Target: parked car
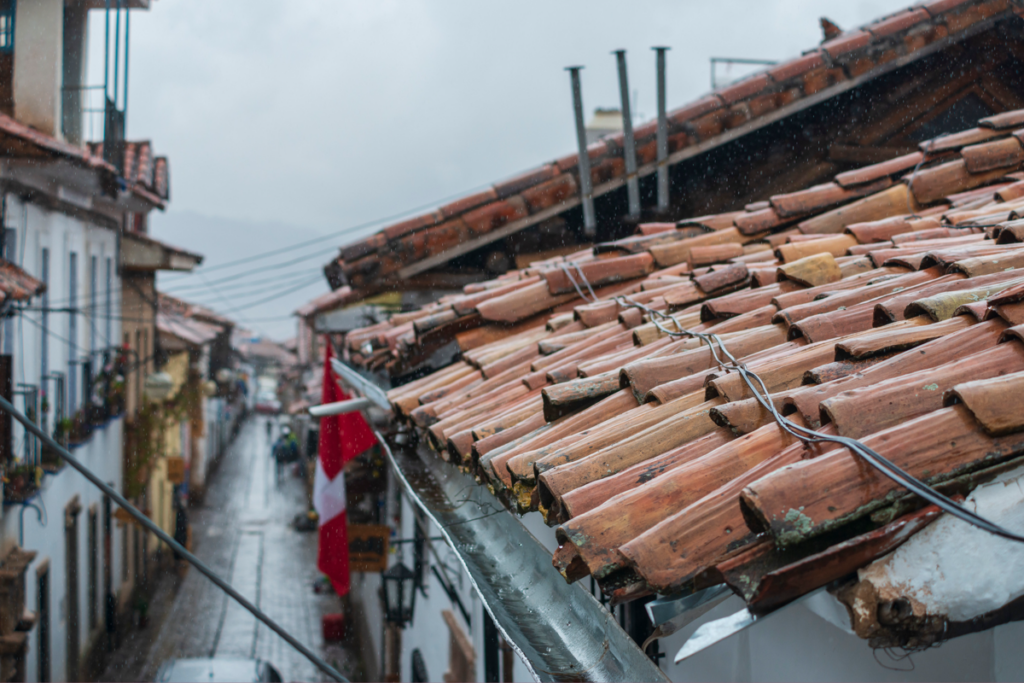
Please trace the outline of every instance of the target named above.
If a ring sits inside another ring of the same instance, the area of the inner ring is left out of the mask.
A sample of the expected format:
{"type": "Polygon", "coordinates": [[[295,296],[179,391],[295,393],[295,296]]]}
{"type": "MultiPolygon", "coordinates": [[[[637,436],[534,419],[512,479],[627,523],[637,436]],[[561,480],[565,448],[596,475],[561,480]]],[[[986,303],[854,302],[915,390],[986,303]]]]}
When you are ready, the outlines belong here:
{"type": "Polygon", "coordinates": [[[169,660],[163,663],[158,671],[155,680],[161,683],[190,683],[194,682],[211,683],[253,683],[262,682],[279,683],[283,680],[276,668],[269,663],[262,660],[249,658],[190,658],[169,660]]]}
{"type": "Polygon", "coordinates": [[[281,410],[281,403],[273,392],[262,391],[256,395],[255,404],[255,409],[258,413],[274,415],[279,414],[281,410]]]}

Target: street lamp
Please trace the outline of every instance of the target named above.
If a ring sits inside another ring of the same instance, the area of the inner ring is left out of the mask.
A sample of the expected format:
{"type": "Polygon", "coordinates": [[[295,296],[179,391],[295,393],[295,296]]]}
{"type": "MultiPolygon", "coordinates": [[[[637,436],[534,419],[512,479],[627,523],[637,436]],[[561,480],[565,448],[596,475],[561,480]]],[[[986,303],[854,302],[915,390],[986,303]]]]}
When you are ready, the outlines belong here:
{"type": "Polygon", "coordinates": [[[383,591],[385,607],[385,620],[389,623],[402,627],[412,621],[415,599],[415,574],[400,561],[382,573],[383,591]]]}

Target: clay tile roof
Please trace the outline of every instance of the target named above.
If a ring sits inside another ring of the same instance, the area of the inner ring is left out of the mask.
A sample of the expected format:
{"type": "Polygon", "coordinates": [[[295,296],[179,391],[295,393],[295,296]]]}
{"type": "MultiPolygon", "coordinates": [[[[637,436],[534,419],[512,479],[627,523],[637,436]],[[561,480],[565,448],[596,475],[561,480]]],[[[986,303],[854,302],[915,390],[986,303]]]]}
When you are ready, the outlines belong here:
{"type": "MultiPolygon", "coordinates": [[[[668,112],[670,147],[673,155],[692,148],[691,157],[736,137],[734,130],[741,125],[751,129],[804,107],[809,96],[818,100],[847,89],[851,78],[866,79],[891,68],[896,59],[905,64],[930,52],[928,46],[962,39],[987,21],[1012,16],[1014,11],[1005,0],[965,0],[961,2],[933,2],[896,12],[860,28],[840,33],[802,55],[769,68],[668,112]]],[[[341,248],[340,257],[327,266],[333,289],[348,283],[360,297],[384,290],[389,282],[415,274],[491,240],[491,236],[529,227],[551,216],[551,210],[575,208],[580,198],[577,155],[572,153],[433,210],[386,227],[374,235],[341,248]]],[[[619,188],[626,175],[621,134],[592,143],[588,148],[595,185],[595,197],[619,188]]],[[[981,120],[980,129],[960,138],[938,138],[928,151],[929,161],[940,160],[964,146],[1007,134],[1011,128],[1024,126],[1024,115],[1001,114],[981,120]]],[[[837,176],[834,185],[846,190],[878,182],[887,182],[915,168],[924,160],[921,154],[912,154],[837,176]]],[[[637,127],[638,160],[642,177],[656,170],[653,123],[637,127]]],[[[790,215],[773,204],[776,213],[767,212],[736,224],[746,234],[778,229],[790,215]]],[[[874,220],[878,212],[877,201],[864,203],[860,221],[874,220]]],[[[905,200],[896,189],[887,196],[894,204],[905,200]]],[[[951,191],[943,184],[925,201],[951,191]]],[[[831,222],[821,230],[832,230],[831,222]]]]}
{"type": "Polygon", "coordinates": [[[0,258],[0,293],[3,301],[25,301],[44,292],[46,287],[43,283],[33,277],[16,265],[0,258]]]}
{"type": "Polygon", "coordinates": [[[201,346],[214,340],[220,332],[220,328],[192,319],[173,314],[162,312],[158,312],[156,325],[159,331],[177,338],[191,346],[201,346]]]}
{"type": "Polygon", "coordinates": [[[158,292],[158,305],[160,310],[170,315],[185,318],[193,319],[220,329],[220,331],[233,328],[236,324],[232,320],[215,312],[210,309],[199,304],[191,303],[163,292],[158,292]]]}
{"type": "Polygon", "coordinates": [[[111,173],[116,172],[116,168],[102,160],[102,155],[96,155],[90,147],[78,147],[45,134],[4,114],[0,114],[0,156],[31,157],[56,157],[68,159],[77,164],[111,173]]]}
{"type": "MultiPolygon", "coordinates": [[[[136,194],[162,208],[170,198],[169,185],[169,165],[166,157],[154,157],[151,141],[125,141],[124,145],[123,176],[130,189],[136,194]]],[[[87,151],[95,159],[103,159],[103,142],[87,143],[87,151]]]]}
{"type": "Polygon", "coordinates": [[[344,287],[319,296],[313,299],[295,311],[294,314],[299,317],[306,318],[319,313],[333,310],[346,304],[352,296],[352,290],[348,287],[344,287]]]}
{"type": "MultiPolygon", "coordinates": [[[[1014,227],[1000,192],[1024,166],[1024,158],[1011,154],[997,172],[970,163],[970,145],[934,163],[908,183],[912,159],[874,165],[861,175],[886,182],[859,193],[835,182],[752,204],[744,211],[680,221],[677,228],[640,229],[634,252],[597,244],[590,250],[533,264],[347,335],[341,352],[346,362],[384,377],[420,372],[422,377],[388,391],[394,420],[408,423],[429,446],[422,455],[469,469],[488,484],[499,502],[515,512],[540,511],[560,542],[551,568],[572,582],[589,575],[605,593],[621,601],[724,582],[754,610],[768,611],[872,564],[935,521],[939,511],[913,502],[902,488],[838,444],[804,444],[780,428],[737,373],[723,370],[704,341],[665,333],[676,328],[709,333],[762,381],[775,407],[809,428],[855,438],[930,485],[947,484],[964,496],[1005,470],[1018,473],[1024,449],[1024,327],[1024,255],[1024,243],[997,244],[995,236],[1014,227]],[[788,211],[802,220],[748,235],[736,228],[748,216],[770,210],[788,211]],[[957,222],[966,210],[1005,217],[994,226],[957,222]],[[954,197],[970,197],[969,209],[950,210],[954,197]],[[903,258],[877,263],[871,256],[902,253],[903,258]],[[623,306],[624,295],[646,309],[623,306]],[[675,316],[659,324],[653,311],[675,316]]],[[[912,625],[904,632],[856,631],[898,646],[920,635],[912,625]]],[[[949,613],[928,616],[951,622],[949,613]]]]}

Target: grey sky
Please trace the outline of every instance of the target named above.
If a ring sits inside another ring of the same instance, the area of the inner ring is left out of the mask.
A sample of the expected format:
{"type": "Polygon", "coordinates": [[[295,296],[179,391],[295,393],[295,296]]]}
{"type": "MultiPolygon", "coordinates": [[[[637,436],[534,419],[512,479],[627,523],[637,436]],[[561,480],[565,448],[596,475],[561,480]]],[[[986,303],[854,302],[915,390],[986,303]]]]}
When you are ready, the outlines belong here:
{"type": "MultiPolygon", "coordinates": [[[[497,2],[425,0],[155,0],[151,11],[133,13],[129,135],[153,140],[157,153],[171,157],[172,203],[167,215],[153,219],[156,236],[206,254],[209,266],[415,208],[478,187],[572,151],[574,135],[566,64],[583,64],[583,101],[588,112],[599,106],[618,106],[613,49],[628,49],[630,87],[637,92],[637,111],[654,115],[654,45],[668,45],[668,106],[679,106],[708,92],[710,56],[788,59],[820,42],[819,16],[826,15],[847,29],[909,5],[907,0],[755,0],[612,2],[585,0],[497,2]],[[211,217],[234,221],[221,232],[211,217]],[[246,239],[246,223],[264,223],[246,239]]],[[[320,282],[247,311],[252,318],[281,316],[327,288],[320,282]]],[[[275,272],[301,284],[303,267],[313,277],[334,248],[365,230],[293,254],[324,254],[275,272]]],[[[231,314],[222,297],[196,287],[182,292],[231,314]]],[[[276,338],[291,335],[291,322],[266,320],[258,326],[276,338]]]]}

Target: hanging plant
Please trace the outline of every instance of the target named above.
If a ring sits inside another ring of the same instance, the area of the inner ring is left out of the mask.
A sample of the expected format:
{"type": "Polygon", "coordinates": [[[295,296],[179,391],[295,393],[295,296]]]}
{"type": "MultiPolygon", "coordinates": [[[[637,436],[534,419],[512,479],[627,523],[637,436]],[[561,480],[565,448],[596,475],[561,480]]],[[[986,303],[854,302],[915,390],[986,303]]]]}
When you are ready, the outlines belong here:
{"type": "Polygon", "coordinates": [[[157,440],[160,416],[160,406],[147,402],[138,412],[134,420],[125,423],[125,484],[126,494],[130,499],[139,496],[145,489],[152,465],[158,455],[157,440]]]}
{"type": "Polygon", "coordinates": [[[39,487],[42,476],[42,469],[25,463],[17,463],[7,467],[2,478],[5,486],[4,499],[10,502],[23,502],[33,495],[39,487]]]}

